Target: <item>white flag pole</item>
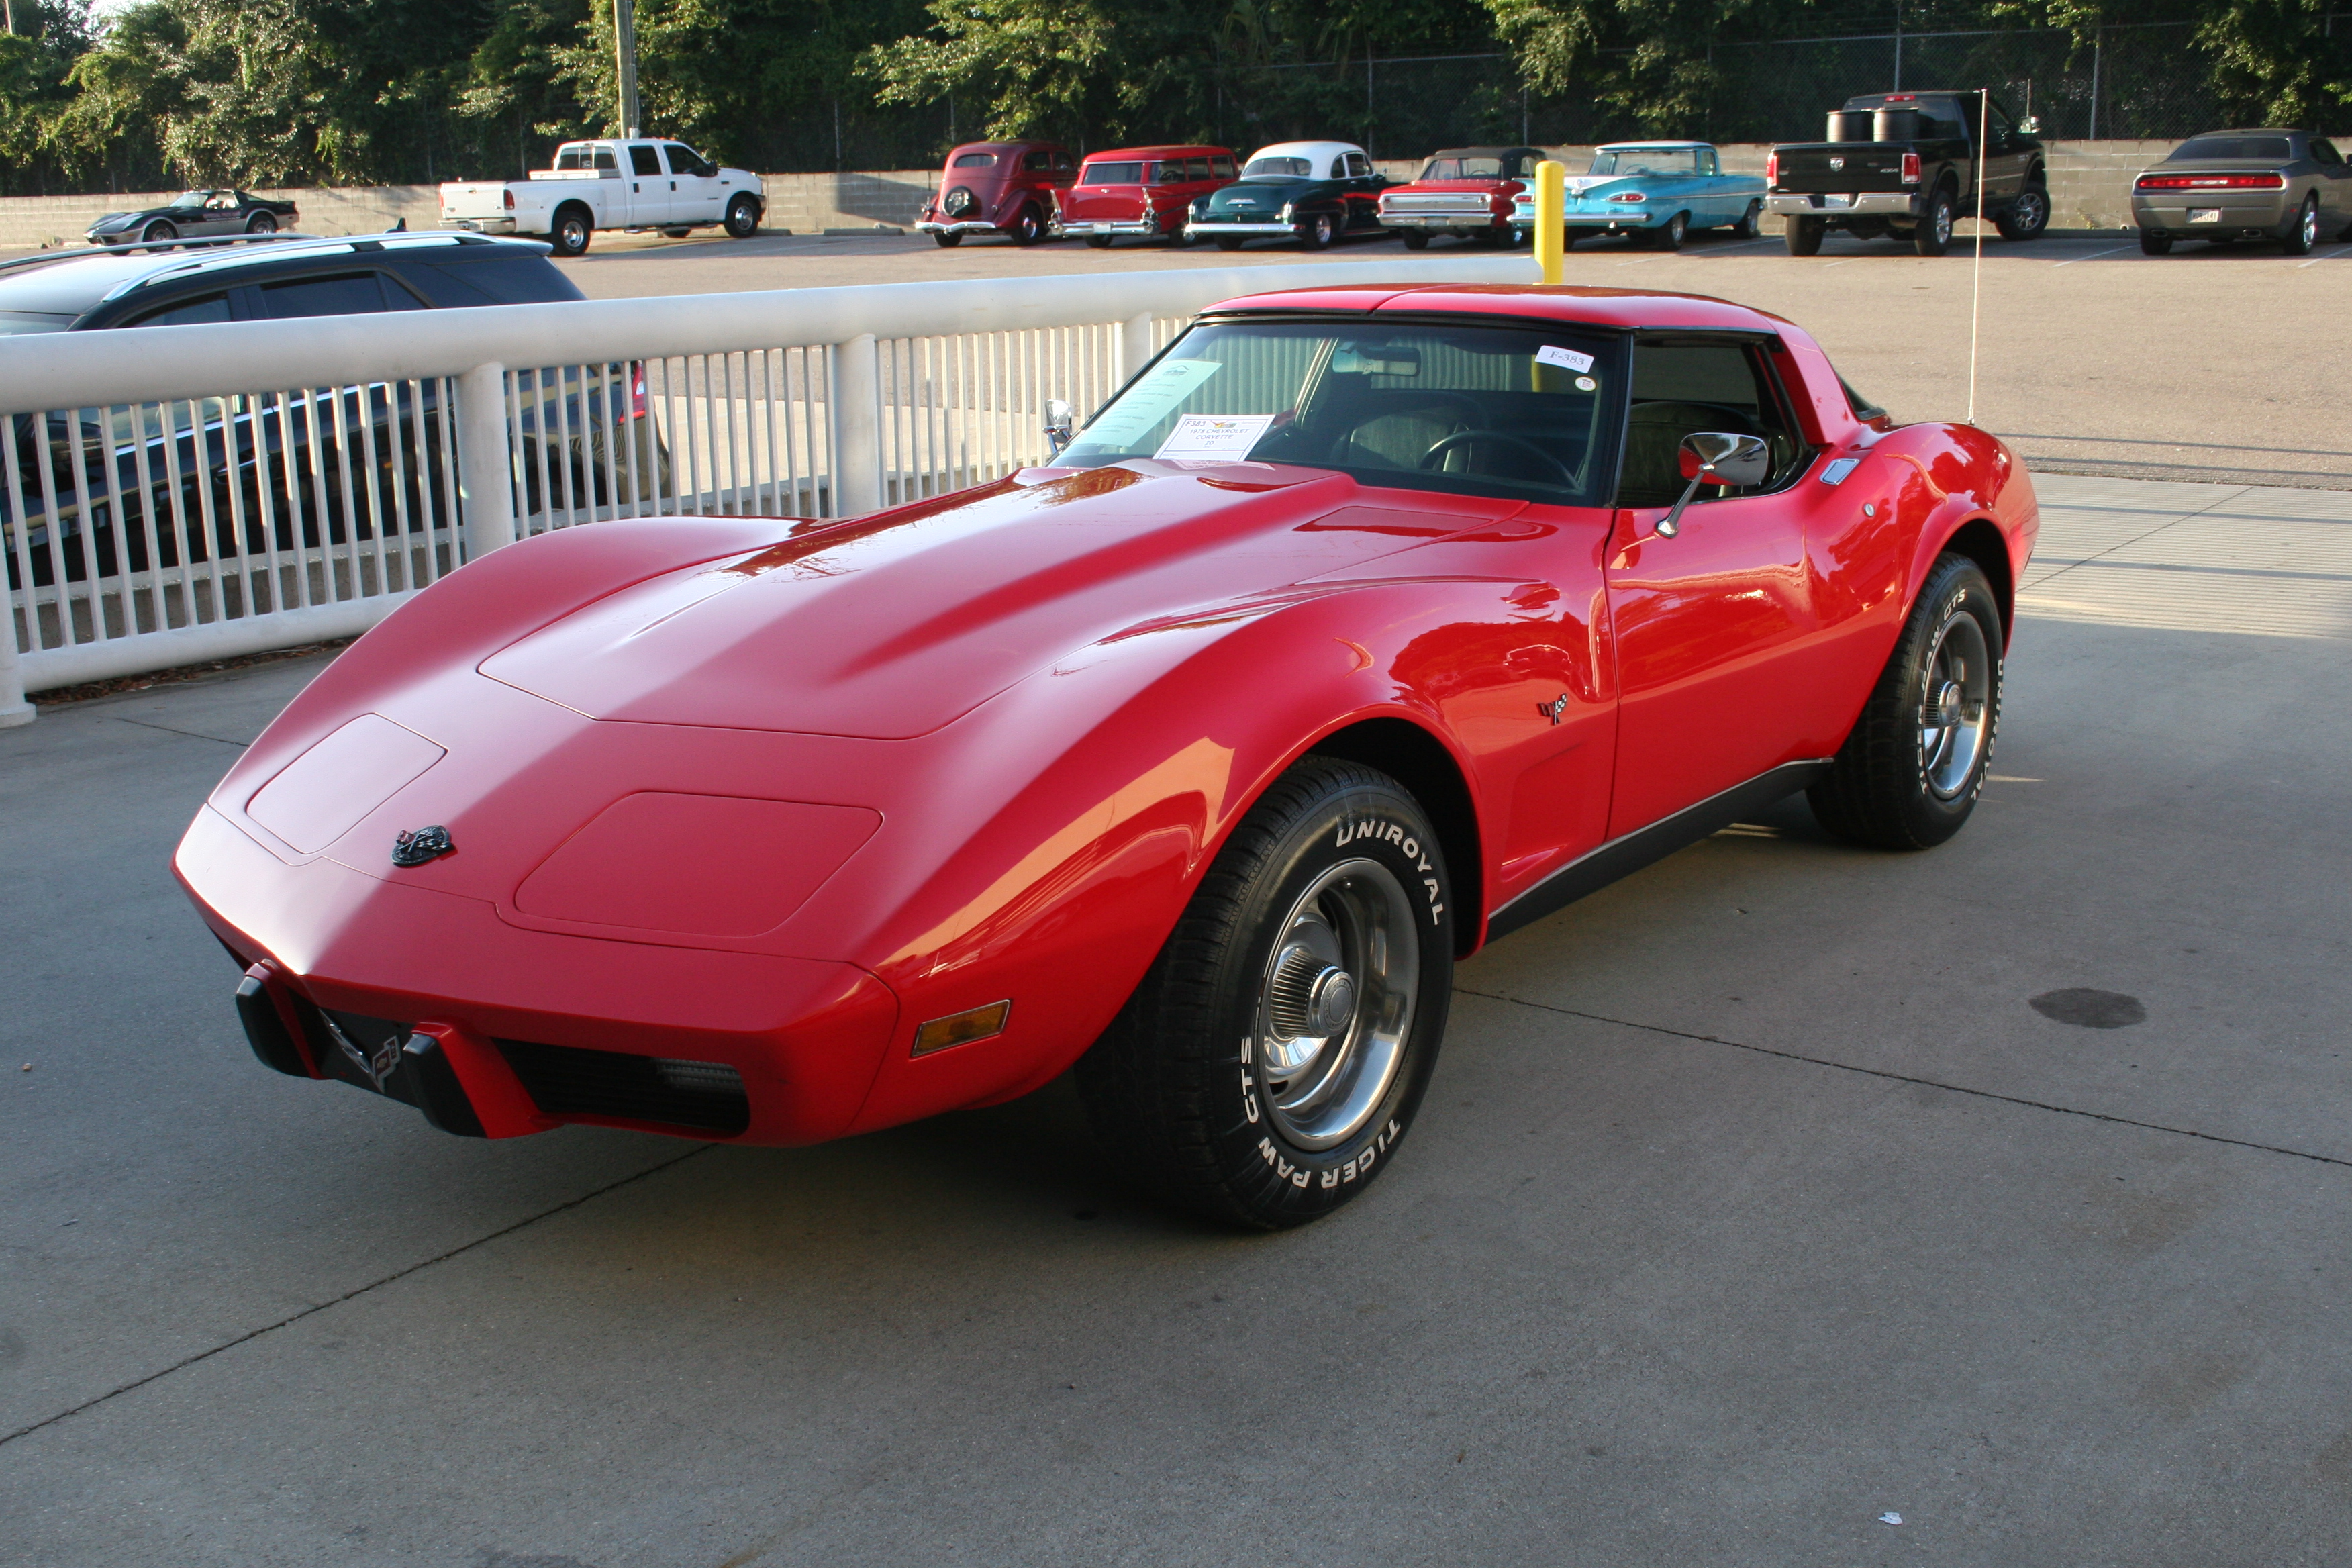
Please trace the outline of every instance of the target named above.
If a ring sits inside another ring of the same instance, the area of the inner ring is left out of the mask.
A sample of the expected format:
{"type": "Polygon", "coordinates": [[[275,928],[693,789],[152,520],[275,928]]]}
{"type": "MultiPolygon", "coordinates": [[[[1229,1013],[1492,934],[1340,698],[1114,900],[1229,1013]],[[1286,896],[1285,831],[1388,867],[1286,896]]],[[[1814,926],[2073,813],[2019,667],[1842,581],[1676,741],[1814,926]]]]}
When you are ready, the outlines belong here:
{"type": "Polygon", "coordinates": [[[1989,126],[1989,89],[1980,90],[1979,131],[1977,147],[1976,214],[1975,256],[1972,282],[1972,305],[1967,423],[1976,424],[1979,342],[1981,293],[1981,266],[1983,258],[1986,160],[1986,138],[1989,126]]]}

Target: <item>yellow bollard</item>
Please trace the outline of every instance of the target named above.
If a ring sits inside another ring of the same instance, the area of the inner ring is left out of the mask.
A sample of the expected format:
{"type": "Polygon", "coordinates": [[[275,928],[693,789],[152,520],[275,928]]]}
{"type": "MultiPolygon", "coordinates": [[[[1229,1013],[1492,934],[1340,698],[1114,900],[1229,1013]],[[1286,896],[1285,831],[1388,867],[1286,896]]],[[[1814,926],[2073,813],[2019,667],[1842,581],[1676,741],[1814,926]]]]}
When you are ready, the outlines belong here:
{"type": "Polygon", "coordinates": [[[1534,247],[1543,282],[1551,286],[1563,282],[1564,183],[1566,171],[1562,163],[1548,160],[1538,163],[1536,173],[1534,247]]]}

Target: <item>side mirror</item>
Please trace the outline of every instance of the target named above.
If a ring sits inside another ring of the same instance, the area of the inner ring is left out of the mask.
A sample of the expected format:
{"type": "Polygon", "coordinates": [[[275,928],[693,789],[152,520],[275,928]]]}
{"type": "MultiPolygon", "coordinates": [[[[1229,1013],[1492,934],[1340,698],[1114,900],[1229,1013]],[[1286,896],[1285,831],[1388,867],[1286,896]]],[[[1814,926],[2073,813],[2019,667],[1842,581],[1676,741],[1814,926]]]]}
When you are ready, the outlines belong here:
{"type": "Polygon", "coordinates": [[[1681,474],[1691,481],[1666,518],[1657,523],[1655,532],[1669,540],[1678,534],[1681,515],[1703,483],[1741,487],[1762,483],[1769,473],[1769,452],[1766,442],[1758,437],[1736,434],[1699,432],[1684,437],[1677,457],[1681,474]]]}
{"type": "Polygon", "coordinates": [[[2041,128],[2038,117],[2028,115],[2018,121],[2018,130],[2025,135],[2037,135],[2041,128]]]}
{"type": "Polygon", "coordinates": [[[1049,400],[1045,406],[1045,432],[1051,454],[1057,457],[1074,439],[1075,415],[1071,404],[1058,398],[1049,400]]]}

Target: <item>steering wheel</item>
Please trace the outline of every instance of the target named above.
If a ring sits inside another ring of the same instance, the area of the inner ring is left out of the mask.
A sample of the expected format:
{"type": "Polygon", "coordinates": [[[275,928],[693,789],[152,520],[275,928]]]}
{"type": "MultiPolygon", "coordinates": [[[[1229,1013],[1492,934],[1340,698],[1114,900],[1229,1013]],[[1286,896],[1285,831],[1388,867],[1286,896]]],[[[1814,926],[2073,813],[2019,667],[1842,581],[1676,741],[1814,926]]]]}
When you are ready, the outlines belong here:
{"type": "Polygon", "coordinates": [[[1491,429],[1469,429],[1444,437],[1430,447],[1418,460],[1417,468],[1432,470],[1453,447],[1483,440],[1507,444],[1518,447],[1557,470],[1564,486],[1573,488],[1576,483],[1575,474],[1562,460],[1526,438],[1507,432],[1491,429]]]}

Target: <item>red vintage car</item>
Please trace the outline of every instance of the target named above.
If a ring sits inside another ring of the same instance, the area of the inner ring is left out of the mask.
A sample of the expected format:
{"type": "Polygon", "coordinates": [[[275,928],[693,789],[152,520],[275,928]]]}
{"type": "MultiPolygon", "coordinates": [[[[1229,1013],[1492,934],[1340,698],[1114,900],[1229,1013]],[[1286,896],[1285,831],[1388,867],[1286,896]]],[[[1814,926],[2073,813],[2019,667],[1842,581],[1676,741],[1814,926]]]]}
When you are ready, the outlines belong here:
{"type": "Polygon", "coordinates": [[[1185,226],[1191,204],[1239,178],[1234,156],[1230,149],[1203,145],[1171,145],[1115,150],[1087,154],[1074,185],[1059,194],[1056,233],[1084,237],[1091,247],[1107,248],[1120,236],[1163,240],[1180,247],[1186,243],[1185,226]]]}
{"type": "Polygon", "coordinates": [[[1433,154],[1415,181],[1382,191],[1380,200],[1380,221],[1399,233],[1408,248],[1423,249],[1433,234],[1448,234],[1483,245],[1508,244],[1512,237],[1511,219],[1515,199],[1533,181],[1537,165],[1548,155],[1539,148],[1518,146],[1453,148],[1433,154]]]}
{"type": "Polygon", "coordinates": [[[943,247],[954,247],[972,234],[1003,234],[1017,245],[1031,245],[1050,235],[1058,195],[1076,178],[1076,163],[1061,144],[1043,141],[977,142],[957,146],[948,155],[939,187],[927,201],[916,227],[943,247]]]}
{"type": "Polygon", "coordinates": [[[1070,1069],[1117,1166],[1175,1201],[1247,1227],[1297,1225],[1344,1204],[1396,1160],[1436,1067],[1455,961],[1643,864],[1801,790],[1832,832],[1891,850],[1933,847],[1969,819],[1993,747],[2013,597],[2038,526],[2026,469],[1997,438],[1964,424],[1894,425],[1856,400],[1801,328],[1706,297],[1611,289],[1431,284],[1344,287],[1239,299],[1205,313],[1057,454],[1002,481],[850,520],[672,519],[604,522],[518,542],[425,589],[321,672],[229,771],[181,842],[174,868],[243,974],[236,1004],[265,1063],[410,1102],[444,1131],[499,1138],[582,1121],[751,1143],[805,1144],[1024,1095],[1070,1069]]]}

